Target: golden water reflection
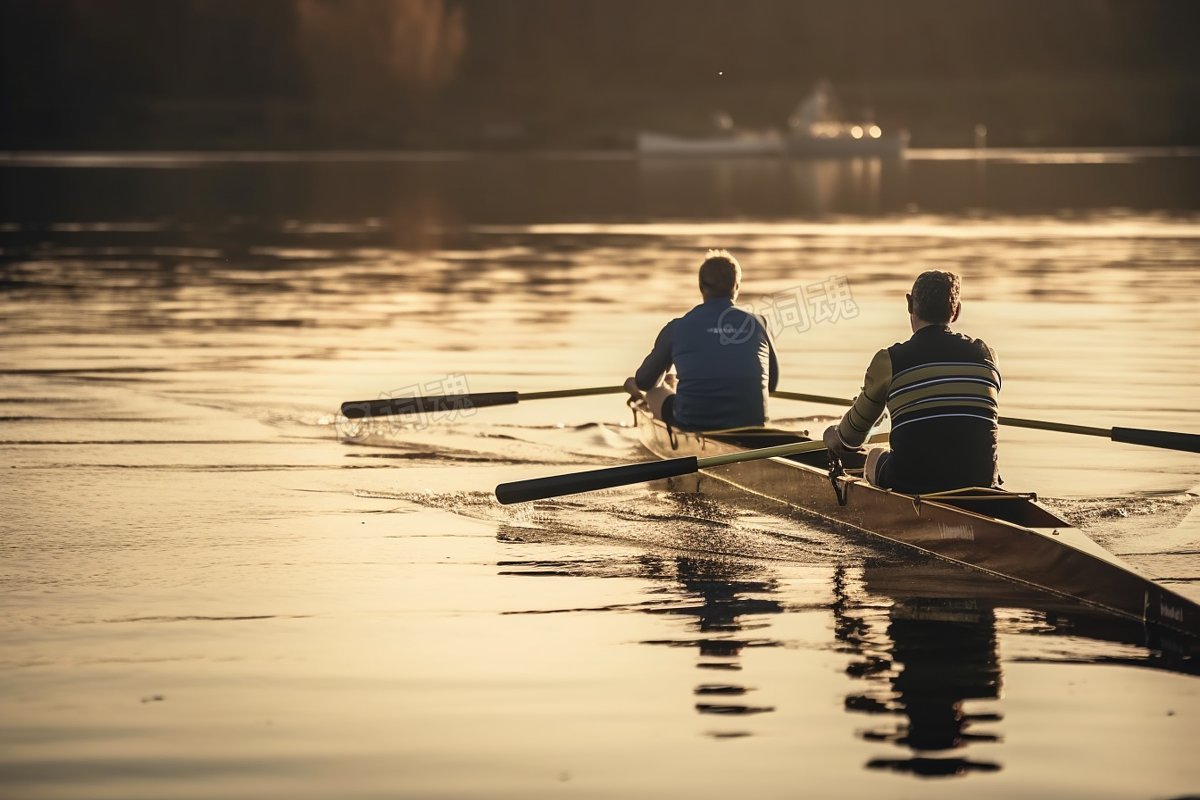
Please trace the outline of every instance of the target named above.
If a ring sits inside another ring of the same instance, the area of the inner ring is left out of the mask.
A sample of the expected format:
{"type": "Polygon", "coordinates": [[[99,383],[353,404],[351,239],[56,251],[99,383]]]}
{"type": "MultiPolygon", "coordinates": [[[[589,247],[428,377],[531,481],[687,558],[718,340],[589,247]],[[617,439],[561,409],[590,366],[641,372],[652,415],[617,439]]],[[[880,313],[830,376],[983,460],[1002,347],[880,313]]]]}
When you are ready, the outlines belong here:
{"type": "MultiPolygon", "coordinates": [[[[310,795],[453,791],[455,786],[531,795],[540,776],[570,774],[592,796],[629,796],[647,774],[696,797],[727,796],[754,781],[764,797],[794,796],[797,777],[823,777],[829,796],[885,796],[897,777],[870,764],[914,772],[923,759],[1002,766],[991,796],[1018,789],[1027,776],[1075,781],[1080,767],[1119,752],[1083,714],[1100,713],[1151,746],[1121,754],[1137,769],[1091,776],[1090,787],[1177,796],[1194,782],[1184,737],[1193,668],[1166,643],[1031,599],[987,594],[936,575],[904,585],[839,535],[775,524],[769,537],[712,510],[641,494],[501,516],[487,490],[501,480],[634,457],[618,426],[628,412],[610,397],[490,410],[464,421],[390,431],[401,449],[343,448],[321,424],[343,401],[462,375],[473,391],[532,390],[617,383],[641,358],[661,323],[691,306],[697,253],[710,243],[732,247],[743,261],[749,301],[844,274],[861,312],[855,318],[778,337],[786,389],[843,397],[856,392],[868,354],[906,334],[903,292],[919,265],[958,269],[966,277],[963,328],[1001,351],[1005,414],[1087,424],[1200,430],[1194,355],[1200,240],[1195,160],[1076,165],[913,161],[903,169],[695,165],[656,177],[633,161],[528,158],[385,164],[202,164],[167,170],[5,168],[0,185],[0,314],[3,318],[8,617],[6,765],[21,769],[28,795],[71,787],[130,796],[249,794],[247,774],[310,795]],[[1075,672],[1106,688],[1029,712],[1075,672]],[[938,659],[974,665],[945,692],[932,679],[938,659]],[[1049,747],[1009,747],[1018,734],[1049,747]],[[112,738],[132,718],[138,735],[112,738]]],[[[1126,527],[1104,519],[1105,544],[1195,594],[1194,502],[1195,459],[1058,435],[1004,431],[1005,478],[1051,498],[1082,496],[1103,512],[1134,508],[1126,527]]],[[[771,413],[801,427],[832,409],[777,403],[771,413]]]]}
{"type": "MultiPolygon", "coordinates": [[[[1003,681],[1006,636],[1061,638],[1034,658],[1073,663],[1120,664],[1190,675],[1200,674],[1193,642],[1163,640],[1168,634],[1110,616],[1077,603],[959,568],[909,556],[869,559],[860,566],[840,565],[832,569],[832,596],[823,602],[796,593],[769,564],[737,558],[644,554],[622,562],[534,560],[502,564],[502,574],[633,577],[647,582],[647,603],[592,610],[662,616],[683,634],[641,640],[640,644],[692,653],[690,668],[681,660],[675,674],[691,688],[696,712],[712,720],[702,731],[714,739],[738,739],[763,733],[756,717],[787,709],[776,698],[789,696],[789,688],[754,671],[756,651],[797,647],[779,623],[788,615],[828,613],[844,670],[855,686],[844,698],[844,712],[864,722],[856,729],[865,751],[864,767],[927,778],[999,772],[1005,763],[1003,681]]],[[[680,517],[680,525],[694,530],[694,517],[680,517]]]]}

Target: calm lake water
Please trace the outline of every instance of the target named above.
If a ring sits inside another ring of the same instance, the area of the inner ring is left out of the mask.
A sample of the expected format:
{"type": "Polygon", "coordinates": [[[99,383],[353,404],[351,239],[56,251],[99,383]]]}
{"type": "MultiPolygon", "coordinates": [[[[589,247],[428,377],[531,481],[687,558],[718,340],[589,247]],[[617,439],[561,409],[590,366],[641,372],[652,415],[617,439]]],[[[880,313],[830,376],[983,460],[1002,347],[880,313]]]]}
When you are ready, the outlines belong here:
{"type": "MultiPolygon", "coordinates": [[[[873,351],[908,336],[903,292],[923,268],[954,269],[964,276],[963,329],[995,346],[1004,376],[1003,414],[1073,423],[1200,432],[1200,156],[1125,152],[919,152],[905,162],[642,162],[625,156],[161,155],[0,156],[0,269],[4,365],[0,369],[0,497],[0,796],[17,798],[406,797],[1007,797],[1169,798],[1200,794],[1200,666],[1169,639],[1056,599],[878,545],[813,521],[768,517],[663,483],[504,508],[491,497],[497,482],[643,459],[618,396],[535,402],[444,418],[386,419],[366,438],[334,414],[340,401],[447,390],[528,391],[619,384],[641,360],[662,323],[697,303],[694,274],[706,247],[728,247],[743,261],[745,302],[780,316],[781,389],[853,396],[873,351]]],[[[1055,433],[1004,428],[1000,463],[1009,488],[1034,491],[1112,551],[1186,595],[1200,600],[1200,457],[1055,433]]],[[[818,431],[838,409],[775,400],[775,424],[818,431]]]]}

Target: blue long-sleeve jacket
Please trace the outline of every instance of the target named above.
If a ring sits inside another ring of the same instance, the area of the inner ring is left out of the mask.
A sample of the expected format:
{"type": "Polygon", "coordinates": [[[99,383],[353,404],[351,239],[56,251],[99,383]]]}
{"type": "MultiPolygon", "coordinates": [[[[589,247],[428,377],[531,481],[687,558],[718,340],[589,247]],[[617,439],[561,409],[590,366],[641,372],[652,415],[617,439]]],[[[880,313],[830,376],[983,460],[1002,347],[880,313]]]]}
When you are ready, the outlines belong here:
{"type": "Polygon", "coordinates": [[[658,383],[673,363],[679,376],[673,410],[676,422],[682,429],[703,430],[762,425],[766,422],[768,394],[776,388],[779,378],[778,360],[770,334],[761,318],[739,309],[727,298],[715,298],[698,305],[682,317],[672,320],[660,331],[652,349],[635,374],[636,383],[644,392],[658,383]]]}

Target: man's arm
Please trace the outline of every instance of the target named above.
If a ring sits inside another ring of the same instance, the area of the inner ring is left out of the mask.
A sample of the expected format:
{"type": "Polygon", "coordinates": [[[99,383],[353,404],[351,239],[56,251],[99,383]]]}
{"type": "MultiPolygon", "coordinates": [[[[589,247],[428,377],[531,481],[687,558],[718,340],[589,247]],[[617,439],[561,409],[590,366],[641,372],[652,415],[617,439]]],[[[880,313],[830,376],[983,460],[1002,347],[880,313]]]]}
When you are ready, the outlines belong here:
{"type": "Polygon", "coordinates": [[[882,417],[885,410],[892,377],[892,367],[889,352],[885,349],[876,353],[867,370],[862,390],[836,427],[837,438],[845,449],[857,449],[864,444],[872,428],[882,417]]]}
{"type": "Polygon", "coordinates": [[[758,315],[757,319],[763,330],[765,335],[769,350],[769,370],[768,391],[773,392],[777,389],[780,377],[780,369],[774,342],[770,329],[762,317],[758,315]]]}
{"type": "Polygon", "coordinates": [[[672,331],[674,320],[664,326],[658,335],[652,349],[636,372],[633,379],[638,389],[644,392],[658,384],[671,365],[672,361],[672,344],[673,340],[672,331]]]}
{"type": "Polygon", "coordinates": [[[998,389],[1002,383],[1002,379],[995,350],[981,340],[980,341],[987,354],[987,357],[995,371],[998,389]]]}

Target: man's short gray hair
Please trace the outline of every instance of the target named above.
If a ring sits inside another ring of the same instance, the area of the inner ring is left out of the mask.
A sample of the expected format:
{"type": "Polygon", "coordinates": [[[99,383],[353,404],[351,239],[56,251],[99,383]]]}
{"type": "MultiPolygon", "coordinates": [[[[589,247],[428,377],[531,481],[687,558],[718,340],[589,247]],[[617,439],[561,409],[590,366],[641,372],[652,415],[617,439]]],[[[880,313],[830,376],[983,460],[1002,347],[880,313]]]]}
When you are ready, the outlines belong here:
{"type": "Polygon", "coordinates": [[[914,282],[911,293],[911,312],[924,322],[944,325],[950,322],[960,302],[961,280],[957,274],[951,272],[932,270],[921,273],[914,282]]]}

